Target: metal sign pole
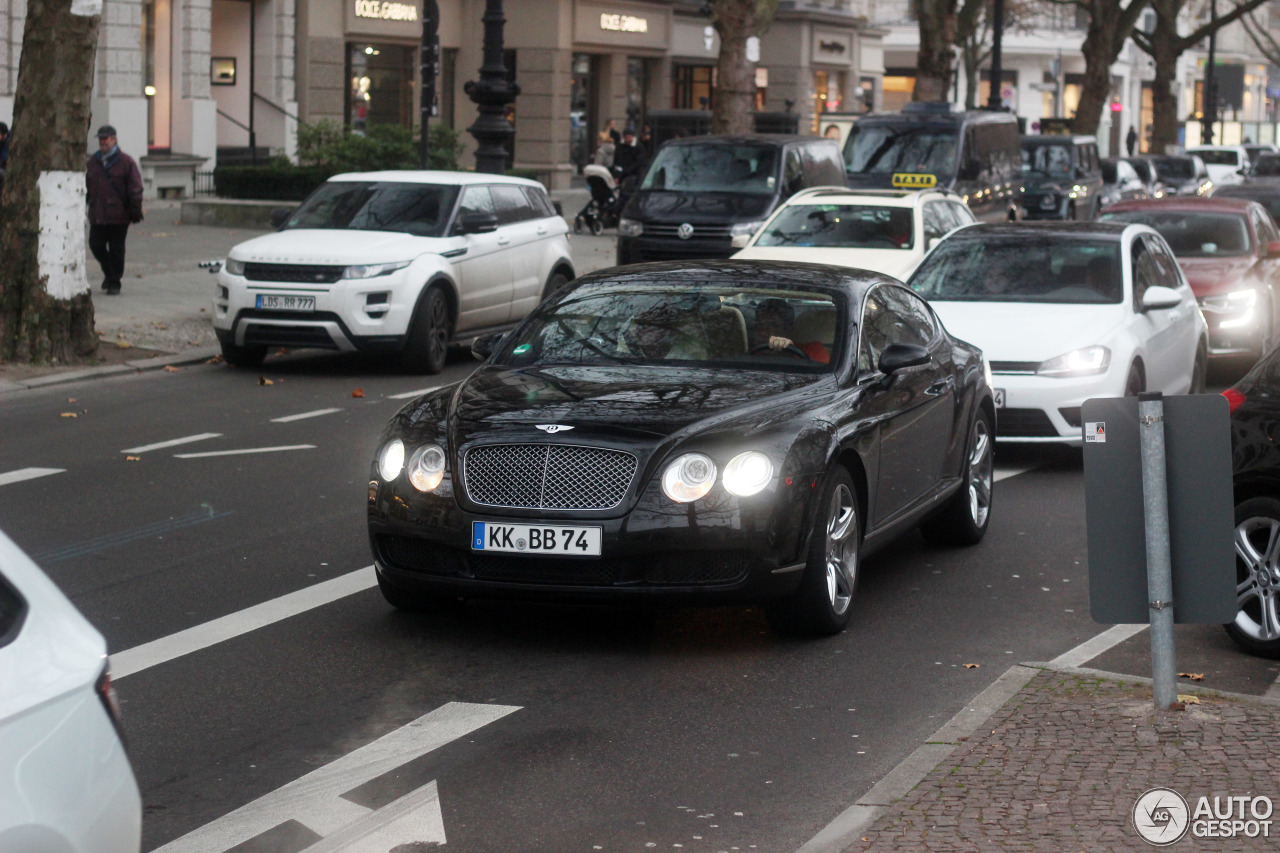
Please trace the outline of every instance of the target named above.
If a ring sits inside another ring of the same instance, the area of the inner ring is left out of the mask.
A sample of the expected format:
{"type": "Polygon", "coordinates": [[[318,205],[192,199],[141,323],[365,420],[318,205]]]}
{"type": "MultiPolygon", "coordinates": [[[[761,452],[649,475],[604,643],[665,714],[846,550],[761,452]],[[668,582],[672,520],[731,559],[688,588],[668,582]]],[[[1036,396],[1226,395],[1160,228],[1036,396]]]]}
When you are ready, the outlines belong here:
{"type": "Polygon", "coordinates": [[[1139,394],[1138,413],[1146,546],[1148,599],[1150,612],[1150,636],[1152,655],[1154,702],[1157,710],[1167,710],[1177,699],[1172,580],[1164,424],[1164,407],[1161,393],[1139,394]]]}

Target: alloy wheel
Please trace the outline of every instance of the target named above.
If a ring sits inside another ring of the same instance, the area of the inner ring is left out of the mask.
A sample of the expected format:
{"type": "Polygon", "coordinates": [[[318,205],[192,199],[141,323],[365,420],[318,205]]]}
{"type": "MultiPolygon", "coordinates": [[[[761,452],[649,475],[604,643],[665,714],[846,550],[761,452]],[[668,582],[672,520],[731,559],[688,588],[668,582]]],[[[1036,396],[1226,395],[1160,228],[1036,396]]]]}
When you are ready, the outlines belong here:
{"type": "Polygon", "coordinates": [[[827,515],[826,536],[826,585],[829,603],[834,613],[841,616],[848,608],[852,598],[857,565],[858,526],[856,500],[847,485],[840,483],[832,493],[827,515]]]}
{"type": "Polygon", "coordinates": [[[993,474],[993,461],[992,442],[986,422],[983,418],[978,418],[974,424],[972,444],[969,456],[968,481],[969,510],[971,519],[976,526],[980,528],[986,525],[991,506],[993,474]]]}
{"type": "Polygon", "coordinates": [[[1250,638],[1260,641],[1280,641],[1280,520],[1262,516],[1248,517],[1236,526],[1235,545],[1237,560],[1237,588],[1238,612],[1234,622],[1235,627],[1250,638]]]}

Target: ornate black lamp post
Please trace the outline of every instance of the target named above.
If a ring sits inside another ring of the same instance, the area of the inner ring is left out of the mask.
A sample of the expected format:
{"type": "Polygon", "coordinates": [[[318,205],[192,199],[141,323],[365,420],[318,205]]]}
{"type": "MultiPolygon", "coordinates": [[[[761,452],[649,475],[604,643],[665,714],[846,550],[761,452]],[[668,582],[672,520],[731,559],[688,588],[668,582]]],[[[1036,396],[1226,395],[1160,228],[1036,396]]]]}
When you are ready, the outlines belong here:
{"type": "Polygon", "coordinates": [[[439,10],[437,0],[423,0],[423,30],[420,54],[421,88],[420,97],[420,165],[422,169],[430,169],[429,150],[429,121],[434,112],[434,103],[436,90],[435,81],[438,72],[439,44],[438,34],[439,20],[439,10]]]}
{"type": "Polygon", "coordinates": [[[991,62],[989,96],[987,109],[1000,111],[1004,110],[1002,91],[1002,34],[1004,19],[1004,0],[994,0],[992,14],[992,23],[993,43],[991,55],[991,62]]]}
{"type": "Polygon", "coordinates": [[[514,101],[520,90],[519,86],[508,80],[503,57],[503,27],[505,23],[502,0],[486,0],[486,8],[482,18],[484,25],[484,62],[480,69],[480,80],[467,82],[463,90],[478,105],[479,117],[468,130],[477,141],[476,172],[504,174],[507,157],[506,143],[514,136],[514,128],[506,117],[506,105],[514,101]]]}

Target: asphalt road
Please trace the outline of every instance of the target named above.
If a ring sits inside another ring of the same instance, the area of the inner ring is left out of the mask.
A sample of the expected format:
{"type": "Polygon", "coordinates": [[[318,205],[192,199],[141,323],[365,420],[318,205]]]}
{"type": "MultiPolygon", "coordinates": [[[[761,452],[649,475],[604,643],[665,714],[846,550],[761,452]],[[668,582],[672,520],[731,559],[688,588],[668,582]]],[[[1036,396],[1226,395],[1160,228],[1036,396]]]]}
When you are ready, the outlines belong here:
{"type": "Polygon", "coordinates": [[[413,391],[463,377],[474,363],[460,355],[440,377],[409,377],[369,359],[303,353],[246,373],[209,365],[9,394],[0,413],[0,473],[36,467],[61,471],[0,486],[0,525],[41,564],[106,637],[115,660],[144,661],[117,681],[131,754],[145,802],[144,850],[294,851],[320,839],[307,826],[387,821],[398,805],[432,818],[413,828],[413,840],[444,840],[457,851],[730,850],[792,851],[801,846],[1014,662],[1052,659],[1102,630],[1089,619],[1082,480],[1078,451],[999,453],[1000,480],[987,540],[968,550],[932,548],[914,533],[866,563],[850,629],[829,641],[796,641],[774,635],[756,608],[678,609],[649,613],[479,601],[434,617],[395,612],[368,586],[289,616],[184,654],[174,635],[268,602],[359,571],[371,563],[363,516],[369,465],[381,427],[413,391]],[[158,663],[121,653],[152,642],[158,663]],[[371,759],[383,737],[390,759],[371,759]]]}

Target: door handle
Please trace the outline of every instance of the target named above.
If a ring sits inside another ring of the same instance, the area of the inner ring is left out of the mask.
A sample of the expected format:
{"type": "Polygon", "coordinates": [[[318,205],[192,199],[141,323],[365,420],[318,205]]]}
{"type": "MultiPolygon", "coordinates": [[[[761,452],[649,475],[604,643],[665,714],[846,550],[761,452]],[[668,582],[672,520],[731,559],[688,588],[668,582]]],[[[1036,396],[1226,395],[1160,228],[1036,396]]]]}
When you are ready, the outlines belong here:
{"type": "Polygon", "coordinates": [[[499,237],[496,242],[500,245],[505,246],[510,244],[510,238],[506,237],[499,237]]]}
{"type": "Polygon", "coordinates": [[[544,235],[548,233],[548,229],[544,226],[539,226],[537,229],[537,234],[544,235]]]}
{"type": "Polygon", "coordinates": [[[950,375],[934,383],[927,388],[924,393],[930,396],[938,396],[944,393],[953,387],[955,383],[954,377],[950,375]]]}

